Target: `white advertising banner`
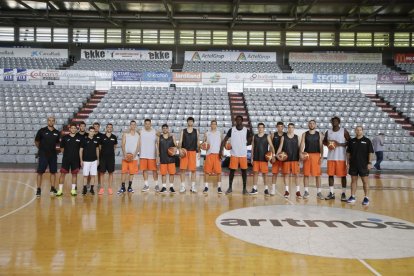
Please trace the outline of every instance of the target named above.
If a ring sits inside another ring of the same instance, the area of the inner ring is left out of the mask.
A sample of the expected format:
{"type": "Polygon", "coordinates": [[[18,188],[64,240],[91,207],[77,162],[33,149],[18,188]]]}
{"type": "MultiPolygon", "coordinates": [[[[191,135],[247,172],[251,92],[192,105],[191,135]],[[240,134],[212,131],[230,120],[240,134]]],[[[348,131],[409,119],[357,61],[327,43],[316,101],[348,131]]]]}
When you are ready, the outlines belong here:
{"type": "Polygon", "coordinates": [[[32,81],[51,80],[49,81],[60,80],[70,80],[74,81],[85,80],[112,80],[112,71],[101,71],[79,70],[65,70],[31,69],[18,69],[5,69],[1,70],[0,75],[0,79],[4,81],[16,81],[21,82],[32,81]]]}
{"type": "Polygon", "coordinates": [[[120,60],[165,60],[169,61],[172,60],[172,51],[168,51],[156,50],[152,51],[146,50],[121,50],[99,49],[81,49],[81,59],[100,59],[111,60],[115,59],[120,60]]]}
{"type": "Polygon", "coordinates": [[[185,61],[227,61],[250,62],[276,62],[276,52],[254,52],[240,51],[234,52],[212,51],[185,51],[185,61]]]}
{"type": "Polygon", "coordinates": [[[289,52],[289,62],[316,63],[382,63],[382,53],[319,53],[297,52],[289,52]]]}
{"type": "Polygon", "coordinates": [[[281,81],[304,80],[312,80],[314,74],[293,74],[271,73],[202,73],[203,83],[209,83],[211,84],[216,83],[220,83],[224,80],[228,82],[253,82],[274,81],[281,81]]]}
{"type": "Polygon", "coordinates": [[[37,48],[0,48],[0,57],[9,57],[14,58],[12,57],[33,58],[63,58],[67,59],[68,57],[68,50],[66,49],[57,49],[37,48]]]}

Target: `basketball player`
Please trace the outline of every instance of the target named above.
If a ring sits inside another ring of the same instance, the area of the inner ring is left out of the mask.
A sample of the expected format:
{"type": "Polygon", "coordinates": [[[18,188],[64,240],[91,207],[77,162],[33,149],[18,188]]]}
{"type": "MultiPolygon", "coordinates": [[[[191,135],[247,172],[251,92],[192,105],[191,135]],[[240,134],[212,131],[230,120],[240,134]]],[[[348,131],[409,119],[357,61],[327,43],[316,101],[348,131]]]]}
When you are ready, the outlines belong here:
{"type": "Polygon", "coordinates": [[[87,137],[88,135],[88,133],[86,131],[86,123],[84,121],[80,121],[82,122],[79,122],[79,128],[78,135],[80,135],[82,139],[87,137]]]}
{"type": "Polygon", "coordinates": [[[80,169],[80,149],[82,140],[81,136],[77,134],[77,127],[75,123],[71,123],[69,129],[70,133],[62,137],[60,144],[60,149],[63,154],[62,165],[60,171],[59,185],[59,189],[56,196],[63,196],[63,188],[65,181],[65,177],[70,171],[72,175],[72,180],[71,195],[76,197],[77,193],[76,189],[77,183],[77,175],[80,169]]]}
{"type": "Polygon", "coordinates": [[[99,146],[100,150],[99,169],[100,179],[102,180],[102,184],[99,190],[98,194],[103,196],[104,192],[104,184],[103,186],[104,178],[104,174],[108,171],[108,194],[111,195],[113,194],[112,186],[113,180],[113,173],[115,169],[115,150],[117,146],[118,142],[117,143],[117,138],[113,133],[113,125],[109,122],[106,127],[106,132],[101,138],[101,142],[99,146]]]}
{"type": "Polygon", "coordinates": [[[144,182],[144,186],[141,192],[145,192],[149,191],[148,176],[148,171],[153,171],[153,179],[155,183],[155,191],[159,191],[158,181],[158,177],[156,159],[156,149],[157,139],[159,135],[156,130],[152,128],[150,119],[144,119],[144,129],[139,131],[140,137],[139,147],[140,157],[140,168],[143,173],[144,182]]]}
{"type": "Polygon", "coordinates": [[[200,159],[199,144],[199,134],[198,130],[193,127],[194,123],[194,117],[187,117],[187,128],[183,129],[181,132],[179,144],[179,149],[184,148],[187,152],[186,156],[181,157],[180,164],[181,178],[181,182],[180,193],[185,193],[186,189],[185,181],[186,175],[186,171],[191,171],[191,188],[190,192],[195,193],[197,192],[195,183],[196,177],[196,158],[200,159]]]}
{"type": "Polygon", "coordinates": [[[170,156],[168,153],[168,149],[175,146],[175,137],[169,133],[169,128],[167,124],[163,124],[162,127],[162,133],[157,139],[157,156],[159,157],[160,169],[160,173],[162,177],[162,187],[159,193],[167,193],[166,179],[166,175],[169,174],[169,182],[170,186],[168,191],[173,194],[175,193],[174,186],[174,176],[176,172],[175,164],[175,160],[174,156],[170,156]]]}
{"type": "Polygon", "coordinates": [[[48,166],[49,167],[51,187],[50,192],[51,195],[56,195],[57,192],[55,187],[57,167],[57,154],[56,147],[59,143],[60,135],[59,131],[54,127],[55,122],[55,118],[51,116],[47,118],[47,126],[40,129],[37,133],[35,137],[35,145],[38,149],[38,156],[37,181],[37,187],[36,196],[40,198],[41,194],[42,178],[48,166]]]}
{"type": "Polygon", "coordinates": [[[304,193],[303,198],[306,199],[309,197],[309,176],[314,176],[316,184],[317,190],[317,198],[321,200],[325,199],[321,191],[321,166],[323,159],[323,134],[315,130],[316,128],[316,121],[311,119],[308,123],[309,130],[302,134],[301,142],[300,147],[301,158],[303,161],[304,189],[304,193]],[[304,158],[307,152],[308,158],[306,159],[304,158]]]}
{"type": "Polygon", "coordinates": [[[117,193],[118,195],[122,194],[126,192],[125,183],[126,178],[128,174],[128,192],[133,194],[134,190],[132,188],[132,183],[134,175],[138,173],[138,158],[137,156],[139,148],[139,134],[136,130],[136,123],[133,119],[130,123],[129,131],[123,133],[122,140],[122,152],[123,154],[121,174],[121,187],[117,193]],[[126,161],[126,154],[133,154],[133,161],[126,161]]]}
{"type": "Polygon", "coordinates": [[[341,177],[342,188],[341,201],[347,201],[346,194],[346,190],[347,182],[346,177],[347,173],[347,169],[346,148],[347,144],[350,139],[350,135],[346,129],[340,127],[340,118],[335,116],[331,120],[332,129],[326,131],[323,143],[327,147],[330,141],[336,143],[336,148],[328,151],[327,162],[327,173],[329,177],[329,187],[330,191],[328,195],[325,199],[330,200],[335,199],[334,188],[334,176],[341,177]]]}
{"type": "Polygon", "coordinates": [[[368,190],[368,180],[369,170],[373,167],[371,162],[374,152],[372,142],[366,137],[364,135],[362,126],[357,126],[355,129],[356,137],[351,139],[348,144],[347,151],[347,158],[349,166],[349,173],[352,179],[351,186],[351,195],[347,201],[349,203],[354,203],[356,200],[356,188],[359,175],[363,181],[364,198],[362,202],[363,205],[369,205],[368,190]]]}
{"type": "MultiPolygon", "coordinates": [[[[102,142],[103,133],[100,132],[100,123],[98,122],[94,122],[93,125],[95,132],[94,139],[97,140],[97,141],[100,146],[101,140],[102,142]]],[[[101,186],[101,176],[102,175],[98,174],[98,181],[97,186],[99,190],[101,186]]],[[[100,168],[98,163],[98,165],[98,171],[100,168]]],[[[87,179],[90,180],[90,179],[91,178],[87,179]]],[[[89,184],[89,181],[88,182],[89,184]]]]}
{"type": "Polygon", "coordinates": [[[95,178],[97,174],[97,170],[99,157],[99,145],[98,141],[94,138],[95,130],[92,125],[89,129],[88,136],[83,141],[81,145],[80,152],[80,158],[81,166],[83,169],[83,174],[84,178],[83,183],[83,190],[82,194],[85,195],[87,194],[87,186],[88,176],[90,176],[90,192],[93,196],[95,194],[94,190],[95,178]]]}
{"type": "MultiPolygon", "coordinates": [[[[270,193],[273,197],[276,193],[276,186],[278,173],[282,171],[282,168],[283,162],[279,160],[274,156],[273,155],[272,162],[273,162],[272,167],[272,189],[270,193]]],[[[284,123],[282,122],[277,122],[276,127],[277,131],[271,134],[272,143],[275,150],[276,151],[279,147],[281,138],[282,138],[285,133],[284,130],[284,123]]]]}
{"type": "Polygon", "coordinates": [[[263,180],[265,189],[263,194],[266,196],[270,196],[267,183],[268,163],[265,157],[266,153],[270,150],[274,156],[275,152],[272,142],[271,136],[265,133],[265,127],[264,123],[258,123],[258,134],[253,136],[252,145],[253,174],[253,187],[250,193],[252,195],[258,194],[257,184],[258,182],[258,172],[262,173],[263,180]]]}
{"type": "Polygon", "coordinates": [[[239,114],[235,119],[236,124],[230,129],[228,131],[220,146],[220,157],[224,156],[223,155],[223,149],[228,140],[231,138],[231,145],[232,145],[230,161],[229,170],[230,168],[229,181],[229,186],[225,194],[232,194],[232,187],[235,171],[240,167],[242,173],[243,187],[243,194],[246,195],[248,194],[247,187],[247,170],[248,166],[247,161],[247,145],[251,144],[252,138],[251,132],[247,128],[243,126],[243,117],[239,114]]]}
{"type": "Polygon", "coordinates": [[[300,172],[299,163],[299,150],[300,144],[298,136],[294,134],[295,126],[293,123],[288,123],[288,132],[284,134],[284,135],[281,139],[278,151],[277,152],[277,158],[279,158],[279,154],[283,151],[288,155],[287,160],[283,162],[282,169],[283,179],[284,177],[285,190],[284,197],[287,198],[289,197],[289,188],[287,179],[290,174],[293,176],[293,179],[296,186],[296,196],[299,200],[302,197],[300,192],[300,188],[298,183],[297,176],[300,172]]]}
{"type": "Polygon", "coordinates": [[[221,159],[219,155],[220,151],[220,146],[223,136],[221,132],[217,130],[217,120],[212,120],[210,124],[210,130],[205,133],[203,143],[206,142],[211,146],[207,151],[206,156],[204,167],[204,181],[205,185],[203,193],[207,193],[209,184],[208,181],[208,175],[217,175],[218,179],[218,193],[222,195],[221,182],[221,175],[222,171],[221,164],[221,159]]]}

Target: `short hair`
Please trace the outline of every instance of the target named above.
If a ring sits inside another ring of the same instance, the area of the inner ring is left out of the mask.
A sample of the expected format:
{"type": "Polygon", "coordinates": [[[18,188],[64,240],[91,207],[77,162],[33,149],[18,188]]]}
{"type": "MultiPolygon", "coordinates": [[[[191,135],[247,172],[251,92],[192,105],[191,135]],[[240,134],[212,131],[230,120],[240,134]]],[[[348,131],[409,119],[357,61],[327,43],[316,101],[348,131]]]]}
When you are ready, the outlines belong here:
{"type": "Polygon", "coordinates": [[[136,125],[136,121],[135,120],[131,120],[130,123],[131,125],[131,123],[135,123],[136,125]]]}
{"type": "Polygon", "coordinates": [[[151,119],[147,118],[144,120],[144,124],[146,122],[151,122],[151,119]]]}
{"type": "Polygon", "coordinates": [[[260,123],[259,122],[257,126],[259,127],[261,126],[265,127],[265,124],[261,122],[260,123]]]}
{"type": "Polygon", "coordinates": [[[111,123],[107,123],[107,126],[113,126],[113,124],[111,123]]]}
{"type": "Polygon", "coordinates": [[[194,122],[195,121],[193,117],[191,117],[191,116],[187,118],[187,123],[189,121],[193,121],[194,122]]]}
{"type": "Polygon", "coordinates": [[[333,122],[334,120],[338,120],[339,124],[341,122],[340,118],[337,116],[333,116],[335,117],[332,117],[330,121],[333,122]]]}
{"type": "Polygon", "coordinates": [[[86,127],[86,123],[84,121],[80,121],[79,124],[80,125],[85,125],[86,127]]]}
{"type": "Polygon", "coordinates": [[[308,121],[308,123],[313,122],[316,124],[316,121],[313,119],[312,119],[308,121]]]}
{"type": "Polygon", "coordinates": [[[384,135],[384,133],[380,132],[379,131],[378,135],[384,135]]]}
{"type": "Polygon", "coordinates": [[[215,123],[216,123],[217,126],[217,120],[213,119],[214,120],[211,120],[210,124],[215,123]]]}
{"type": "Polygon", "coordinates": [[[168,128],[169,127],[168,124],[164,124],[163,123],[162,128],[168,128]]]}
{"type": "Polygon", "coordinates": [[[282,125],[283,127],[284,125],[284,123],[280,121],[278,122],[277,122],[276,126],[282,125]]]}
{"type": "Polygon", "coordinates": [[[70,123],[69,127],[74,127],[72,126],[77,127],[76,123],[70,123]]]}
{"type": "Polygon", "coordinates": [[[90,125],[89,130],[95,130],[93,126],[91,126],[90,125]]]}
{"type": "Polygon", "coordinates": [[[358,124],[355,128],[355,129],[360,128],[363,130],[364,130],[363,126],[359,125],[358,124]]]}
{"type": "Polygon", "coordinates": [[[242,122],[243,120],[243,116],[239,115],[237,115],[235,119],[238,120],[236,119],[241,118],[242,122]]]}
{"type": "Polygon", "coordinates": [[[100,123],[98,122],[94,122],[93,125],[97,125],[100,126],[100,123]]]}
{"type": "Polygon", "coordinates": [[[289,122],[288,127],[291,126],[295,127],[295,124],[294,123],[290,123],[289,122]]]}

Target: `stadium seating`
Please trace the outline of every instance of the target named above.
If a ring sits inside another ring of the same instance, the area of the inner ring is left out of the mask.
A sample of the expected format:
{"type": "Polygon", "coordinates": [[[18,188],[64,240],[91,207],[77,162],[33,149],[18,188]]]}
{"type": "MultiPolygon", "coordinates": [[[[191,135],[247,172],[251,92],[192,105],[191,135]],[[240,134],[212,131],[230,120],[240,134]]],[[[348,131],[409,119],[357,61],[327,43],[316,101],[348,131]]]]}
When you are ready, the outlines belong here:
{"type": "Polygon", "coordinates": [[[378,96],[382,97],[385,101],[389,102],[392,106],[395,106],[397,111],[401,113],[412,121],[414,121],[414,90],[377,90],[377,92],[378,96]]]}
{"type": "Polygon", "coordinates": [[[183,72],[221,72],[256,73],[281,73],[281,70],[276,62],[243,62],[231,61],[221,62],[217,61],[213,62],[209,61],[185,61],[183,68],[183,72]]]}
{"type": "Polygon", "coordinates": [[[294,73],[316,73],[339,74],[351,73],[356,74],[388,74],[393,73],[391,69],[382,64],[374,63],[316,63],[289,62],[294,73]]]}
{"type": "Polygon", "coordinates": [[[396,63],[394,64],[402,70],[406,71],[408,73],[414,73],[414,64],[412,63],[396,63]]]}
{"type": "Polygon", "coordinates": [[[171,61],[164,61],[142,60],[141,61],[135,60],[114,60],[82,59],[69,68],[72,70],[102,70],[109,71],[113,70],[124,71],[150,72],[167,72],[171,71],[171,61]]]}
{"type": "Polygon", "coordinates": [[[63,58],[31,58],[11,57],[0,57],[0,68],[14,68],[37,69],[59,69],[67,60],[63,58]]]}

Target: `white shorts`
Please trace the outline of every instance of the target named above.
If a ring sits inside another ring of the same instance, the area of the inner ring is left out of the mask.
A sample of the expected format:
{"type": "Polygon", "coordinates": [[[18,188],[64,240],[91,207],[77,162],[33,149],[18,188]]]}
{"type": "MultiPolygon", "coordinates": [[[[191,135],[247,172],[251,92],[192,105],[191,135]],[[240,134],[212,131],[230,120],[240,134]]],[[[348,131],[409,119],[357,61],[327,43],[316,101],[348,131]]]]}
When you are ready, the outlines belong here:
{"type": "Polygon", "coordinates": [[[83,176],[87,176],[91,175],[92,176],[96,176],[97,174],[97,160],[90,162],[84,161],[83,164],[83,176]]]}

